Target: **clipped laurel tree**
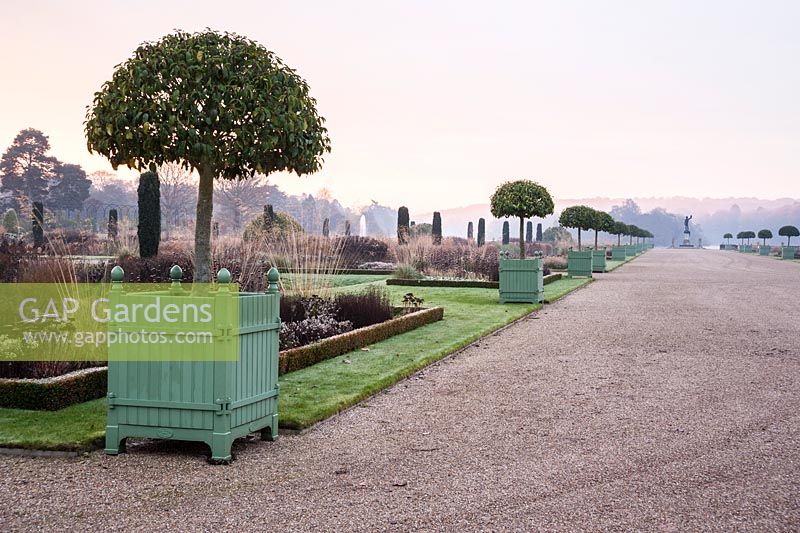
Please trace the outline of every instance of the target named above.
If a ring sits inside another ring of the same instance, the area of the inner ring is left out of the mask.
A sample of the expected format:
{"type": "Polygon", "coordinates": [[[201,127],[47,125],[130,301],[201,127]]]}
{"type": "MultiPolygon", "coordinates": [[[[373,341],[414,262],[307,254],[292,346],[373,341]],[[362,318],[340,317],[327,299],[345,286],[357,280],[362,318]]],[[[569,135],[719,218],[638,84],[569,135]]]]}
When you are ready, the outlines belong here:
{"type": "Polygon", "coordinates": [[[796,227],[791,225],[787,225],[780,228],[778,232],[779,236],[787,237],[787,246],[791,246],[791,237],[800,237],[800,230],[796,227]]]}
{"type": "Polygon", "coordinates": [[[432,232],[433,244],[440,245],[442,241],[442,225],[441,216],[439,212],[434,212],[433,215],[432,228],[432,232]]]}
{"type": "Polygon", "coordinates": [[[772,239],[773,237],[771,230],[767,229],[763,229],[758,232],[757,236],[758,238],[763,240],[763,245],[766,246],[766,240],[768,239],[772,239]]]}
{"type": "Polygon", "coordinates": [[[160,187],[158,175],[154,172],[147,172],[141,173],[137,190],[138,196],[138,208],[139,218],[137,230],[141,258],[153,257],[158,254],[161,232],[160,187]]]}
{"type": "Polygon", "coordinates": [[[525,259],[524,224],[526,218],[537,217],[542,218],[552,213],[554,209],[554,203],[546,188],[530,180],[518,180],[504,183],[497,188],[491,199],[491,211],[493,216],[497,218],[510,217],[520,218],[519,233],[520,259],[525,259]]]}
{"type": "Polygon", "coordinates": [[[322,232],[323,237],[329,237],[330,231],[330,222],[329,218],[325,218],[323,221],[322,232]]]}
{"type": "Polygon", "coordinates": [[[32,232],[35,247],[40,247],[44,245],[44,233],[43,229],[44,213],[44,208],[42,202],[33,202],[32,219],[32,232]]]}
{"type": "Polygon", "coordinates": [[[621,237],[624,235],[628,235],[629,230],[628,225],[623,222],[619,221],[614,221],[612,228],[609,231],[609,233],[618,237],[618,246],[622,245],[621,244],[621,237]]]}
{"type": "Polygon", "coordinates": [[[409,231],[410,225],[409,220],[410,218],[408,208],[402,205],[398,210],[397,221],[397,234],[398,244],[403,245],[408,243],[409,231]]]}
{"type": "Polygon", "coordinates": [[[473,239],[473,222],[469,220],[467,228],[467,239],[470,241],[474,240],[473,239]]]}
{"type": "Polygon", "coordinates": [[[505,245],[509,244],[510,240],[510,228],[508,220],[503,222],[502,231],[502,244],[505,245]]]}
{"type": "Polygon", "coordinates": [[[587,206],[581,205],[567,207],[561,214],[559,218],[559,223],[564,227],[578,229],[578,250],[581,251],[581,230],[589,231],[593,227],[595,220],[595,210],[587,206]]]}
{"type": "Polygon", "coordinates": [[[115,169],[122,164],[131,168],[155,170],[161,164],[173,162],[198,172],[199,180],[194,246],[195,268],[193,282],[210,281],[211,257],[210,242],[213,205],[213,185],[215,179],[237,180],[282,171],[294,172],[299,175],[313,173],[321,169],[323,153],[330,151],[330,142],[324,120],[317,112],[315,99],[310,96],[308,83],[273,53],[254,41],[235,34],[207,30],[195,33],[178,31],[139,46],[130,58],[116,67],[111,79],[103,84],[87,111],[85,126],[88,148],[108,158],[115,169]]]}
{"type": "Polygon", "coordinates": [[[532,221],[528,221],[526,224],[525,241],[526,245],[533,242],[533,225],[532,221]]]}
{"type": "Polygon", "coordinates": [[[110,209],[108,216],[107,231],[108,239],[112,241],[116,241],[118,236],[118,213],[117,209],[110,209]]]}
{"type": "Polygon", "coordinates": [[[477,246],[483,246],[485,243],[485,219],[480,217],[478,221],[477,238],[477,246]]]}
{"type": "Polygon", "coordinates": [[[611,215],[605,212],[597,210],[594,214],[594,218],[592,228],[595,232],[595,239],[594,246],[595,250],[598,249],[598,236],[600,231],[610,233],[614,230],[615,221],[611,215]]]}

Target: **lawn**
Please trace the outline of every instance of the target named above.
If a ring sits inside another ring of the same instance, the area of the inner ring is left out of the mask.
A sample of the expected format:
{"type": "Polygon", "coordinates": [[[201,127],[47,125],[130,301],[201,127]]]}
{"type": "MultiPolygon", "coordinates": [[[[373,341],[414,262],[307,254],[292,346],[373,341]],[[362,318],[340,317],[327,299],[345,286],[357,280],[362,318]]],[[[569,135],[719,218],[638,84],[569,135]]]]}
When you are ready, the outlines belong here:
{"type": "Polygon", "coordinates": [[[106,421],[106,399],[101,399],[68,407],[59,411],[35,411],[11,409],[0,409],[0,446],[11,447],[69,451],[93,448],[104,438],[106,421]]]}
{"type": "MultiPolygon", "coordinates": [[[[329,286],[337,288],[382,281],[386,280],[390,276],[378,274],[364,274],[360,275],[329,275],[313,276],[313,279],[325,280],[329,282],[329,286]]],[[[283,283],[286,288],[291,288],[293,274],[282,274],[281,277],[283,283]]]]}
{"type": "MultiPolygon", "coordinates": [[[[413,290],[416,296],[424,298],[426,306],[443,306],[446,312],[444,320],[392,338],[369,347],[368,351],[357,351],[319,363],[310,367],[280,377],[280,419],[282,427],[296,429],[305,428],[336,413],[393,384],[423,367],[520,318],[541,307],[533,304],[498,304],[497,289],[447,288],[420,287],[413,290]]],[[[101,399],[54,412],[46,412],[0,409],[0,446],[46,449],[78,449],[88,446],[102,436],[105,423],[105,400],[101,399]]],[[[545,301],[554,301],[591,281],[587,279],[563,279],[545,286],[545,301]]],[[[387,287],[394,302],[398,302],[410,287],[387,287]]],[[[357,290],[370,283],[342,286],[342,290],[357,290]]],[[[363,280],[364,276],[346,276],[363,280]]]]}

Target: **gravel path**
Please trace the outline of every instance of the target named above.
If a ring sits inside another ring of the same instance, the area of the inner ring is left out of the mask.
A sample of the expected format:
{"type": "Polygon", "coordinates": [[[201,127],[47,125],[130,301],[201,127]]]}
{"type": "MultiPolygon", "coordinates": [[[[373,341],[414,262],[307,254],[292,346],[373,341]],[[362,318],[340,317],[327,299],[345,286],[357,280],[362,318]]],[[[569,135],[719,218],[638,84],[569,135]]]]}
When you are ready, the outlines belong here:
{"type": "Polygon", "coordinates": [[[555,304],[302,435],[282,437],[277,443],[251,442],[237,446],[238,460],[227,468],[206,465],[202,448],[180,449],[173,443],[132,446],[130,453],[113,458],[97,453],[74,459],[0,457],[0,523],[3,529],[145,529],[228,530],[247,527],[302,531],[449,530],[743,530],[787,531],[800,529],[800,332],[798,307],[800,265],[730,252],[690,250],[654,250],[555,304]]]}

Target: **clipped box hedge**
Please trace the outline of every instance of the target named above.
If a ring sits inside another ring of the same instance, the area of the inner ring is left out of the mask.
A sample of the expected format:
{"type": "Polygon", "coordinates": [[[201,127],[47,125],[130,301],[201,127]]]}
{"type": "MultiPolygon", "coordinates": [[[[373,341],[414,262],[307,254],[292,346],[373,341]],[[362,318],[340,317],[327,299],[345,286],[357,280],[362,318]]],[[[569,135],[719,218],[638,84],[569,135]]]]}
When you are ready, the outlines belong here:
{"type": "Polygon", "coordinates": [[[383,322],[324,339],[312,344],[283,351],[279,353],[279,374],[283,374],[311,366],[319,362],[354,351],[431,323],[442,320],[445,311],[441,306],[417,311],[383,322]]]}
{"type": "Polygon", "coordinates": [[[0,407],[33,410],[59,410],[74,404],[81,403],[102,397],[106,394],[107,386],[107,367],[95,367],[75,371],[57,377],[38,379],[0,379],[0,407]]]}
{"type": "MultiPolygon", "coordinates": [[[[387,285],[398,286],[425,287],[454,288],[476,288],[499,289],[499,282],[480,280],[451,280],[429,279],[390,279],[385,280],[387,285]]],[[[562,273],[553,273],[543,278],[544,286],[562,278],[562,273]]]]}

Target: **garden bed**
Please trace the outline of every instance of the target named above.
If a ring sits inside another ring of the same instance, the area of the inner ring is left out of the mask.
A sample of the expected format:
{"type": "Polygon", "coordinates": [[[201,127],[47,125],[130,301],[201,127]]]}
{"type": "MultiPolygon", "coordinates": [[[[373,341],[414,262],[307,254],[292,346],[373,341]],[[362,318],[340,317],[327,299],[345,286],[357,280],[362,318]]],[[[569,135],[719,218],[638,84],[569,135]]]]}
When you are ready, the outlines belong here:
{"type": "Polygon", "coordinates": [[[435,307],[430,309],[422,309],[410,312],[384,322],[361,328],[323,339],[315,343],[283,351],[279,355],[279,375],[302,369],[328,359],[354,351],[397,335],[443,319],[444,311],[443,307],[435,307]]]}
{"type": "MultiPolygon", "coordinates": [[[[472,288],[499,289],[499,282],[495,281],[476,280],[440,279],[393,279],[391,278],[386,280],[386,284],[392,286],[432,287],[444,288],[448,287],[453,288],[472,288]]],[[[554,273],[543,277],[543,280],[545,285],[561,279],[562,273],[554,273]]]]}

